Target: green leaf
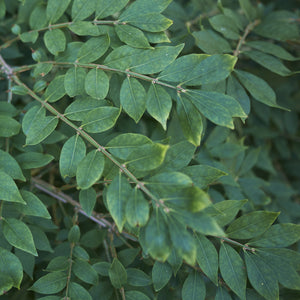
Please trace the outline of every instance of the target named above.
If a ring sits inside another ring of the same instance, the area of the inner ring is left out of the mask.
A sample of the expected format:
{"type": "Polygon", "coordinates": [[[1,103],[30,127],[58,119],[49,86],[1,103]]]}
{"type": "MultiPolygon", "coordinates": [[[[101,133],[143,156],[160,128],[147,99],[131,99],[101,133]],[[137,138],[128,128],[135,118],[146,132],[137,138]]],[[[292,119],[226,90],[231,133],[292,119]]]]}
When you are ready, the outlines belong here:
{"type": "Polygon", "coordinates": [[[2,171],[14,179],[17,179],[22,181],[26,181],[26,180],[19,165],[13,156],[12,156],[7,152],[4,151],[0,149],[0,171],[2,171]]]}
{"type": "Polygon", "coordinates": [[[104,99],[106,96],[108,92],[109,88],[109,80],[107,76],[103,70],[96,68],[88,72],[88,73],[85,79],[85,89],[87,94],[96,99],[104,99]]]}
{"type": "Polygon", "coordinates": [[[22,169],[28,169],[39,168],[48,165],[54,158],[52,155],[40,153],[38,152],[26,152],[16,156],[16,159],[20,165],[22,169]]]}
{"type": "Polygon", "coordinates": [[[0,114],[0,137],[10,137],[18,134],[20,130],[21,126],[21,125],[19,122],[8,116],[1,116],[0,114]]]}
{"type": "Polygon", "coordinates": [[[142,192],[135,187],[131,192],[130,198],[127,202],[126,207],[126,211],[125,213],[127,222],[133,227],[137,227],[136,226],[140,227],[145,226],[149,218],[149,205],[147,201],[144,197],[142,192]]]}
{"type": "Polygon", "coordinates": [[[124,267],[121,263],[117,258],[114,258],[112,263],[109,269],[109,277],[112,284],[115,288],[121,288],[127,281],[127,275],[126,271],[124,267]]]}
{"type": "Polygon", "coordinates": [[[63,15],[67,8],[71,0],[62,0],[58,2],[55,0],[49,0],[47,3],[47,7],[46,12],[48,21],[52,24],[59,20],[59,18],[63,15]]]}
{"type": "Polygon", "coordinates": [[[29,289],[33,291],[42,294],[54,294],[59,292],[65,288],[67,281],[67,274],[63,272],[52,272],[38,279],[29,289]]]}
{"type": "Polygon", "coordinates": [[[138,122],[142,116],[146,108],[146,92],[143,86],[137,79],[129,77],[127,77],[123,82],[121,87],[120,96],[120,101],[123,108],[126,113],[137,123],[139,123],[138,122]]]}
{"type": "Polygon", "coordinates": [[[28,228],[26,224],[19,220],[12,218],[7,218],[9,219],[4,219],[2,224],[3,228],[3,233],[4,235],[6,240],[13,246],[35,256],[37,256],[36,248],[33,239],[30,229],[28,228]]]}
{"type": "Polygon", "coordinates": [[[264,41],[248,41],[250,42],[246,42],[246,45],[258,50],[272,55],[282,59],[285,60],[292,61],[297,60],[299,59],[295,57],[288,52],[283,48],[279,46],[279,45],[264,41]]]}
{"type": "Polygon", "coordinates": [[[120,17],[120,21],[124,22],[139,28],[146,31],[153,32],[158,32],[163,31],[169,28],[173,23],[173,21],[165,17],[161,14],[153,12],[150,13],[129,15],[131,16],[121,15],[120,17]]]}
{"type": "Polygon", "coordinates": [[[21,195],[17,186],[13,180],[9,175],[2,171],[0,171],[0,183],[1,181],[0,188],[0,199],[4,201],[22,203],[22,204],[26,204],[21,195]]]}
{"type": "Polygon", "coordinates": [[[105,162],[103,154],[97,150],[92,150],[94,151],[89,152],[85,158],[79,163],[76,173],[76,176],[78,187],[82,189],[87,189],[91,187],[94,183],[101,178],[104,167],[105,162]]]}
{"type": "Polygon", "coordinates": [[[68,269],[69,268],[69,264],[68,257],[64,256],[56,256],[55,258],[51,259],[48,265],[47,266],[46,271],[50,272],[57,271],[64,271],[68,269]]]}
{"type": "Polygon", "coordinates": [[[272,269],[267,265],[265,261],[256,254],[245,252],[245,260],[247,271],[248,277],[251,284],[255,289],[258,293],[267,299],[272,299],[276,300],[279,299],[279,291],[277,279],[272,269]]]}
{"type": "Polygon", "coordinates": [[[246,276],[245,266],[243,261],[238,253],[230,246],[223,242],[220,249],[219,256],[219,261],[221,274],[226,284],[242,299],[247,299],[245,294],[246,290],[247,274],[246,276]]]}
{"type": "MultiPolygon", "coordinates": [[[[157,210],[152,213],[152,214],[148,223],[145,228],[145,242],[146,248],[149,253],[153,258],[161,261],[165,261],[171,253],[171,242],[168,227],[161,212],[157,210]]],[[[154,278],[152,278],[152,279],[154,283],[154,278]]]]}
{"type": "Polygon", "coordinates": [[[168,194],[173,192],[177,192],[178,190],[187,188],[192,186],[193,183],[190,178],[186,175],[182,173],[178,172],[162,172],[164,173],[159,173],[151,177],[145,182],[150,188],[154,190],[159,194],[165,193],[168,194]]]}
{"type": "Polygon", "coordinates": [[[99,107],[107,106],[108,102],[105,100],[98,100],[86,97],[79,97],[81,98],[77,99],[70,104],[66,109],[64,113],[64,114],[68,119],[76,121],[81,121],[85,118],[86,114],[99,107]]]}
{"type": "Polygon", "coordinates": [[[59,167],[61,176],[64,178],[74,177],[76,174],[77,168],[82,159],[85,157],[86,149],[85,143],[79,135],[75,135],[67,140],[63,146],[61,152],[59,162],[59,167]]]}
{"type": "Polygon", "coordinates": [[[83,20],[90,16],[92,14],[93,14],[96,8],[96,5],[97,1],[95,0],[74,0],[72,7],[72,11],[71,13],[73,21],[83,20]]]}
{"type": "Polygon", "coordinates": [[[141,146],[148,145],[152,145],[153,143],[149,138],[143,135],[134,133],[124,133],[126,134],[121,134],[114,138],[106,145],[106,149],[107,149],[115,156],[123,160],[126,160],[131,153],[136,149],[137,149],[141,146]]]}
{"type": "Polygon", "coordinates": [[[130,0],[112,0],[108,2],[105,0],[98,0],[96,4],[96,19],[98,19],[113,15],[114,13],[118,12],[123,8],[124,8],[129,1],[130,0]]]}
{"type": "Polygon", "coordinates": [[[105,261],[104,261],[96,263],[92,266],[96,271],[96,272],[102,276],[109,276],[109,269],[111,265],[111,264],[105,261]]]}
{"type": "Polygon", "coordinates": [[[153,283],[149,275],[138,269],[132,268],[128,268],[127,270],[126,268],[127,276],[127,282],[129,285],[136,286],[147,286],[153,283]]]}
{"type": "Polygon", "coordinates": [[[200,164],[202,165],[198,165],[188,166],[186,167],[181,171],[190,177],[195,185],[200,188],[204,188],[208,186],[210,184],[214,183],[221,177],[228,174],[216,168],[206,165],[204,165],[200,164]]]}
{"type": "Polygon", "coordinates": [[[85,190],[81,190],[79,193],[79,202],[82,208],[87,214],[89,216],[91,216],[97,200],[96,193],[96,192],[93,188],[89,188],[85,190]]]}
{"type": "Polygon", "coordinates": [[[224,37],[230,39],[236,40],[240,39],[239,30],[233,19],[225,15],[219,14],[208,19],[212,27],[217,31],[224,35],[224,37]]]}
{"type": "Polygon", "coordinates": [[[51,219],[51,217],[47,209],[43,203],[37,196],[30,192],[22,189],[21,194],[26,203],[26,205],[18,204],[16,204],[17,209],[25,215],[35,216],[47,219],[51,219]]]}
{"type": "Polygon", "coordinates": [[[249,21],[253,21],[257,16],[256,10],[254,6],[252,5],[250,0],[239,0],[239,3],[243,12],[246,16],[249,21]]]}
{"type": "Polygon", "coordinates": [[[150,298],[143,293],[139,291],[126,291],[125,294],[126,299],[129,300],[150,300],[150,298]]]}
{"type": "Polygon", "coordinates": [[[269,106],[274,107],[280,108],[281,107],[277,105],[276,100],[276,95],[272,88],[262,79],[250,73],[243,71],[239,70],[239,71],[235,70],[235,73],[240,81],[253,97],[256,100],[269,106]]]}
{"type": "Polygon", "coordinates": [[[259,253],[258,251],[256,252],[258,256],[260,256],[273,271],[273,272],[276,276],[280,284],[281,284],[285,287],[291,289],[300,290],[300,277],[291,263],[286,259],[284,255],[283,256],[279,256],[275,254],[273,254],[263,249],[259,249],[259,253]]]}
{"type": "Polygon", "coordinates": [[[110,184],[107,191],[107,203],[109,211],[116,224],[118,229],[121,233],[126,220],[126,205],[130,198],[132,190],[130,185],[126,178],[119,173],[113,180],[110,184]]]}
{"type": "Polygon", "coordinates": [[[70,282],[69,289],[69,297],[73,300],[80,300],[84,299],[88,300],[92,300],[92,298],[90,294],[87,290],[77,283],[73,282],[70,282]]]}
{"type": "Polygon", "coordinates": [[[196,246],[197,250],[196,259],[198,264],[201,269],[205,274],[208,277],[212,280],[215,285],[218,285],[218,255],[217,251],[215,247],[204,235],[195,233],[194,235],[196,242],[196,246]]]}
{"type": "Polygon", "coordinates": [[[54,116],[46,116],[46,109],[38,105],[35,105],[27,111],[23,119],[22,123],[22,127],[23,131],[26,136],[26,145],[35,145],[40,143],[54,131],[58,123],[58,118],[54,116]]]}
{"type": "Polygon", "coordinates": [[[119,47],[112,51],[107,57],[104,62],[108,67],[116,68],[122,70],[130,69],[131,71],[143,74],[149,74],[156,73],[161,71],[167,66],[174,61],[183,48],[183,44],[176,46],[165,46],[157,47],[153,49],[141,49],[133,48],[127,45],[119,47]]]}
{"type": "Polygon", "coordinates": [[[170,217],[168,219],[169,232],[171,239],[173,247],[175,248],[179,256],[181,256],[188,264],[193,265],[195,264],[196,258],[196,246],[195,241],[193,237],[190,232],[187,231],[186,226],[182,223],[178,221],[174,218],[170,217]]]}
{"type": "Polygon", "coordinates": [[[158,85],[152,84],[149,89],[147,93],[146,102],[146,106],[148,113],[160,123],[164,129],[165,131],[167,128],[167,120],[169,116],[172,107],[172,103],[171,96],[167,93],[165,89],[158,85]]]}
{"type": "Polygon", "coordinates": [[[167,262],[171,265],[173,272],[173,273],[175,277],[177,273],[182,265],[183,262],[182,257],[180,257],[177,253],[176,249],[173,248],[171,253],[167,260],[167,262]]]}
{"type": "Polygon", "coordinates": [[[230,295],[226,289],[220,286],[217,288],[216,297],[215,295],[215,300],[232,300],[231,296],[230,295]]]}
{"type": "Polygon", "coordinates": [[[0,103],[0,115],[5,115],[13,117],[17,115],[18,115],[18,111],[15,107],[15,106],[8,102],[2,101],[0,103]]]}
{"type": "Polygon", "coordinates": [[[147,39],[142,31],[137,28],[134,27],[129,25],[118,25],[115,29],[118,36],[121,41],[128,45],[132,47],[139,48],[151,48],[151,47],[147,39]]]}
{"type": "Polygon", "coordinates": [[[65,75],[64,80],[64,84],[66,93],[71,97],[73,97],[77,95],[83,94],[85,90],[84,85],[84,84],[86,77],[86,73],[85,69],[78,67],[74,67],[69,69],[65,75]]]}
{"type": "Polygon", "coordinates": [[[126,164],[128,164],[128,165],[136,170],[142,171],[146,171],[153,170],[161,165],[164,159],[166,152],[169,147],[168,145],[165,145],[157,143],[153,144],[147,144],[139,147],[133,150],[126,160],[126,164]]]}
{"type": "Polygon", "coordinates": [[[48,239],[47,236],[43,230],[36,226],[32,226],[32,225],[28,227],[30,227],[30,231],[31,231],[36,249],[49,252],[53,252],[53,249],[52,249],[48,239]]]}
{"type": "Polygon", "coordinates": [[[98,281],[98,275],[97,273],[87,261],[80,259],[76,259],[73,265],[72,270],[77,277],[83,281],[87,283],[95,285],[98,281]]]}
{"type": "Polygon", "coordinates": [[[18,95],[25,95],[29,92],[28,91],[24,86],[16,85],[14,86],[12,86],[11,91],[13,94],[18,95]]]}
{"type": "Polygon", "coordinates": [[[273,56],[259,51],[253,50],[251,51],[247,51],[243,52],[244,54],[257,63],[273,72],[282,76],[288,76],[293,74],[293,72],[286,67],[279,59],[273,56]]]}
{"type": "Polygon", "coordinates": [[[220,226],[224,226],[233,221],[239,210],[246,204],[247,200],[225,200],[227,201],[223,201],[216,203],[213,207],[220,213],[216,214],[212,214],[214,218],[218,223],[220,226]]]}
{"type": "Polygon", "coordinates": [[[38,77],[40,76],[42,77],[46,75],[52,70],[53,66],[53,64],[49,63],[40,63],[38,64],[37,64],[33,71],[33,73],[34,77],[38,77]]]}
{"type": "Polygon", "coordinates": [[[187,90],[189,91],[183,94],[183,98],[190,100],[201,113],[207,118],[214,123],[218,125],[224,126],[233,129],[234,127],[232,117],[246,117],[245,113],[238,102],[233,98],[229,96],[220,93],[214,92],[207,92],[199,90],[187,90]]]}
{"type": "Polygon", "coordinates": [[[82,121],[82,123],[81,127],[88,132],[93,133],[97,133],[105,131],[113,127],[115,124],[120,114],[120,109],[116,107],[113,107],[103,106],[94,109],[86,114],[82,121]]]}
{"type": "Polygon", "coordinates": [[[103,36],[91,38],[86,42],[82,45],[78,52],[77,56],[77,60],[81,63],[88,63],[93,62],[100,58],[108,49],[110,43],[109,36],[107,35],[103,35],[103,36]]]}
{"type": "Polygon", "coordinates": [[[154,287],[154,288],[156,292],[162,289],[169,281],[172,275],[172,269],[168,263],[162,263],[158,261],[155,261],[155,262],[152,269],[152,279],[154,287]]]}
{"type": "Polygon", "coordinates": [[[201,276],[198,272],[194,270],[188,276],[184,282],[182,289],[182,300],[204,300],[206,295],[206,289],[205,284],[201,276]]]}
{"type": "Polygon", "coordinates": [[[182,130],[185,136],[189,142],[196,146],[200,146],[201,138],[203,130],[203,126],[202,117],[200,113],[196,108],[191,102],[186,100],[186,98],[182,97],[178,93],[177,101],[176,110],[177,108],[177,113],[182,130]]]}
{"type": "Polygon", "coordinates": [[[11,287],[15,287],[19,289],[23,278],[23,268],[21,263],[17,256],[7,250],[0,247],[0,258],[1,256],[0,263],[1,274],[0,281],[0,295],[2,295],[4,291],[2,290],[8,291],[11,287]]]}
{"type": "Polygon", "coordinates": [[[39,34],[38,31],[34,30],[35,31],[31,31],[20,34],[20,40],[25,43],[35,43],[38,38],[39,34]]]}
{"type": "Polygon", "coordinates": [[[65,85],[65,75],[61,75],[57,76],[52,80],[47,88],[43,97],[46,100],[44,101],[51,102],[49,103],[55,102],[60,99],[66,94],[65,85]]]}
{"type": "Polygon", "coordinates": [[[243,239],[249,239],[257,236],[265,232],[273,223],[276,219],[278,217],[279,213],[264,211],[257,211],[244,215],[240,217],[230,224],[226,231],[227,235],[232,238],[243,239]]]}
{"type": "MultiPolygon", "coordinates": [[[[1,0],[0,3],[0,19],[1,19],[5,16],[6,12],[6,5],[4,0],[1,0]]],[[[3,293],[1,292],[0,292],[1,295],[3,293]]]]}
{"type": "Polygon", "coordinates": [[[140,248],[129,248],[122,250],[118,252],[118,258],[122,264],[126,267],[133,263],[138,255],[140,254],[140,248]]]}
{"type": "Polygon", "coordinates": [[[80,229],[78,225],[73,225],[70,229],[68,233],[68,240],[71,244],[74,243],[74,244],[79,242],[80,238],[80,229]]]}
{"type": "Polygon", "coordinates": [[[51,54],[56,55],[60,52],[62,52],[65,50],[66,46],[66,38],[62,30],[58,29],[54,29],[47,31],[44,36],[44,41],[45,45],[51,54]]]}
{"type": "Polygon", "coordinates": [[[219,54],[232,52],[231,47],[227,40],[222,37],[218,34],[211,30],[201,30],[203,31],[199,31],[193,32],[193,37],[195,38],[196,44],[203,52],[210,54],[219,54]]]}
{"type": "Polygon", "coordinates": [[[100,30],[99,32],[98,26],[88,21],[79,21],[72,23],[69,27],[70,30],[76,34],[82,36],[90,35],[91,36],[99,36],[100,34],[100,30]]]}
{"type": "MultiPolygon", "coordinates": [[[[191,160],[192,160],[196,147],[192,144],[187,141],[183,141],[181,142],[180,142],[170,146],[170,147],[167,151],[164,161],[161,167],[161,170],[166,171],[175,171],[179,170],[188,165],[191,160]]],[[[191,177],[188,173],[187,175],[191,177]]]]}
{"type": "Polygon", "coordinates": [[[300,238],[300,225],[286,223],[288,224],[277,224],[272,226],[265,232],[262,235],[255,238],[249,241],[249,244],[253,246],[260,247],[287,247],[293,244],[299,240],[300,238]]]}
{"type": "Polygon", "coordinates": [[[267,38],[272,39],[279,41],[295,40],[299,39],[299,31],[298,26],[295,22],[291,22],[291,20],[297,19],[297,15],[289,11],[283,10],[276,10],[278,11],[273,11],[263,18],[259,25],[254,28],[254,32],[257,34],[267,38]]]}
{"type": "Polygon", "coordinates": [[[228,95],[236,99],[240,104],[246,115],[247,113],[247,116],[250,112],[250,100],[248,95],[247,94],[247,93],[243,87],[235,77],[230,75],[228,78],[227,83],[227,91],[226,91],[228,95]]]}

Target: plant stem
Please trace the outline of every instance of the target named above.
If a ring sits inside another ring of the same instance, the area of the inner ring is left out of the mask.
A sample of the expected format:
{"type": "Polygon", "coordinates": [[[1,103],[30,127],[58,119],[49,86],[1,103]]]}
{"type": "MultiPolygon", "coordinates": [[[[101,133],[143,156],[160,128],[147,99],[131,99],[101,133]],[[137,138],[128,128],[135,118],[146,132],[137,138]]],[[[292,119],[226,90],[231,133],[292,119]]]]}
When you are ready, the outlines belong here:
{"type": "Polygon", "coordinates": [[[251,252],[255,251],[255,248],[252,248],[250,247],[246,244],[242,244],[238,242],[231,239],[225,237],[221,237],[215,236],[215,237],[220,239],[222,241],[235,245],[241,247],[245,250],[251,251],[251,252]]]}
{"type": "Polygon", "coordinates": [[[237,58],[240,53],[240,49],[245,42],[245,41],[247,37],[254,28],[255,27],[260,23],[260,20],[256,20],[253,22],[248,24],[246,28],[245,29],[243,36],[241,36],[238,43],[236,48],[233,53],[234,57],[235,55],[237,58]]]}
{"type": "MultiPolygon", "coordinates": [[[[27,31],[29,32],[23,32],[25,33],[42,32],[43,31],[56,29],[63,28],[67,27],[77,22],[64,22],[66,23],[50,24],[49,25],[49,26],[38,29],[27,31]]],[[[95,25],[126,25],[126,23],[122,22],[121,22],[118,20],[95,20],[90,22],[94,24],[95,25]]],[[[13,43],[21,39],[19,34],[18,36],[8,41],[2,45],[0,46],[0,50],[8,47],[13,43]]]]}
{"type": "Polygon", "coordinates": [[[71,278],[71,274],[73,262],[73,250],[75,246],[75,243],[71,243],[70,246],[70,255],[69,259],[70,261],[68,273],[66,288],[66,293],[64,298],[62,299],[68,300],[69,298],[68,299],[69,287],[71,278]]]}

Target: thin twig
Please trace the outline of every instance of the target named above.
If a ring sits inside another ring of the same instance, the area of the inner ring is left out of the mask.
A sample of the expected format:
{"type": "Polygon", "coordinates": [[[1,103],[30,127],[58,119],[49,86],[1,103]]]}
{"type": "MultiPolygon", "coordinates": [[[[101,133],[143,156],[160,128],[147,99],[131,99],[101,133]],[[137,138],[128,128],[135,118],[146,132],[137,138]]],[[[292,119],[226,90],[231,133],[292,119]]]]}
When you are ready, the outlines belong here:
{"type": "Polygon", "coordinates": [[[255,27],[260,23],[260,20],[256,20],[253,22],[248,24],[246,28],[245,29],[243,36],[241,36],[238,43],[236,48],[233,53],[233,55],[237,57],[240,53],[240,49],[245,42],[247,37],[254,28],[255,27]]]}
{"type": "Polygon", "coordinates": [[[245,250],[247,250],[253,252],[255,251],[255,248],[250,247],[246,244],[243,244],[228,238],[224,237],[214,236],[215,238],[219,238],[221,241],[226,242],[231,244],[236,245],[243,248],[245,250]]]}

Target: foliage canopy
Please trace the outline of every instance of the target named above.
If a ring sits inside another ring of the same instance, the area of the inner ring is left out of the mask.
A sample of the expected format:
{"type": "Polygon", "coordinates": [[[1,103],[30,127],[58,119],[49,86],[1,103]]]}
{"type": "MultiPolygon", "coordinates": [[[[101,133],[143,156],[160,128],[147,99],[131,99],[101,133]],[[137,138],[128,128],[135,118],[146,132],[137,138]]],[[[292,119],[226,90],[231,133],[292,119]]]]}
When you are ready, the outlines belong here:
{"type": "Polygon", "coordinates": [[[297,75],[299,48],[299,12],[294,12],[293,1],[267,1],[257,4],[248,0],[189,0],[109,0],[0,0],[0,123],[0,291],[1,299],[108,299],[146,300],[151,299],[250,299],[295,299],[300,297],[299,216],[300,162],[297,75]]]}

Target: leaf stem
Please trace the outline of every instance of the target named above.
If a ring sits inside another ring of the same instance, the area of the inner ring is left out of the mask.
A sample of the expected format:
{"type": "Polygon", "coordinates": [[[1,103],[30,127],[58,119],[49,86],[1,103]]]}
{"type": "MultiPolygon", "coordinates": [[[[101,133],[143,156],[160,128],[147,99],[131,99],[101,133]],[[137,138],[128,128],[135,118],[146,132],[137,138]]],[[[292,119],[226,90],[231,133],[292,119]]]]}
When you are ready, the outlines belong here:
{"type": "Polygon", "coordinates": [[[215,237],[220,239],[221,241],[225,242],[241,247],[245,250],[251,251],[251,252],[255,251],[255,248],[252,248],[247,245],[248,244],[243,244],[228,238],[224,237],[215,236],[215,237]]]}
{"type": "Polygon", "coordinates": [[[245,42],[247,37],[254,28],[255,27],[260,23],[260,20],[256,20],[253,22],[249,23],[245,29],[243,36],[241,36],[238,43],[236,48],[233,53],[234,57],[235,55],[237,58],[240,53],[240,49],[245,42]]]}

